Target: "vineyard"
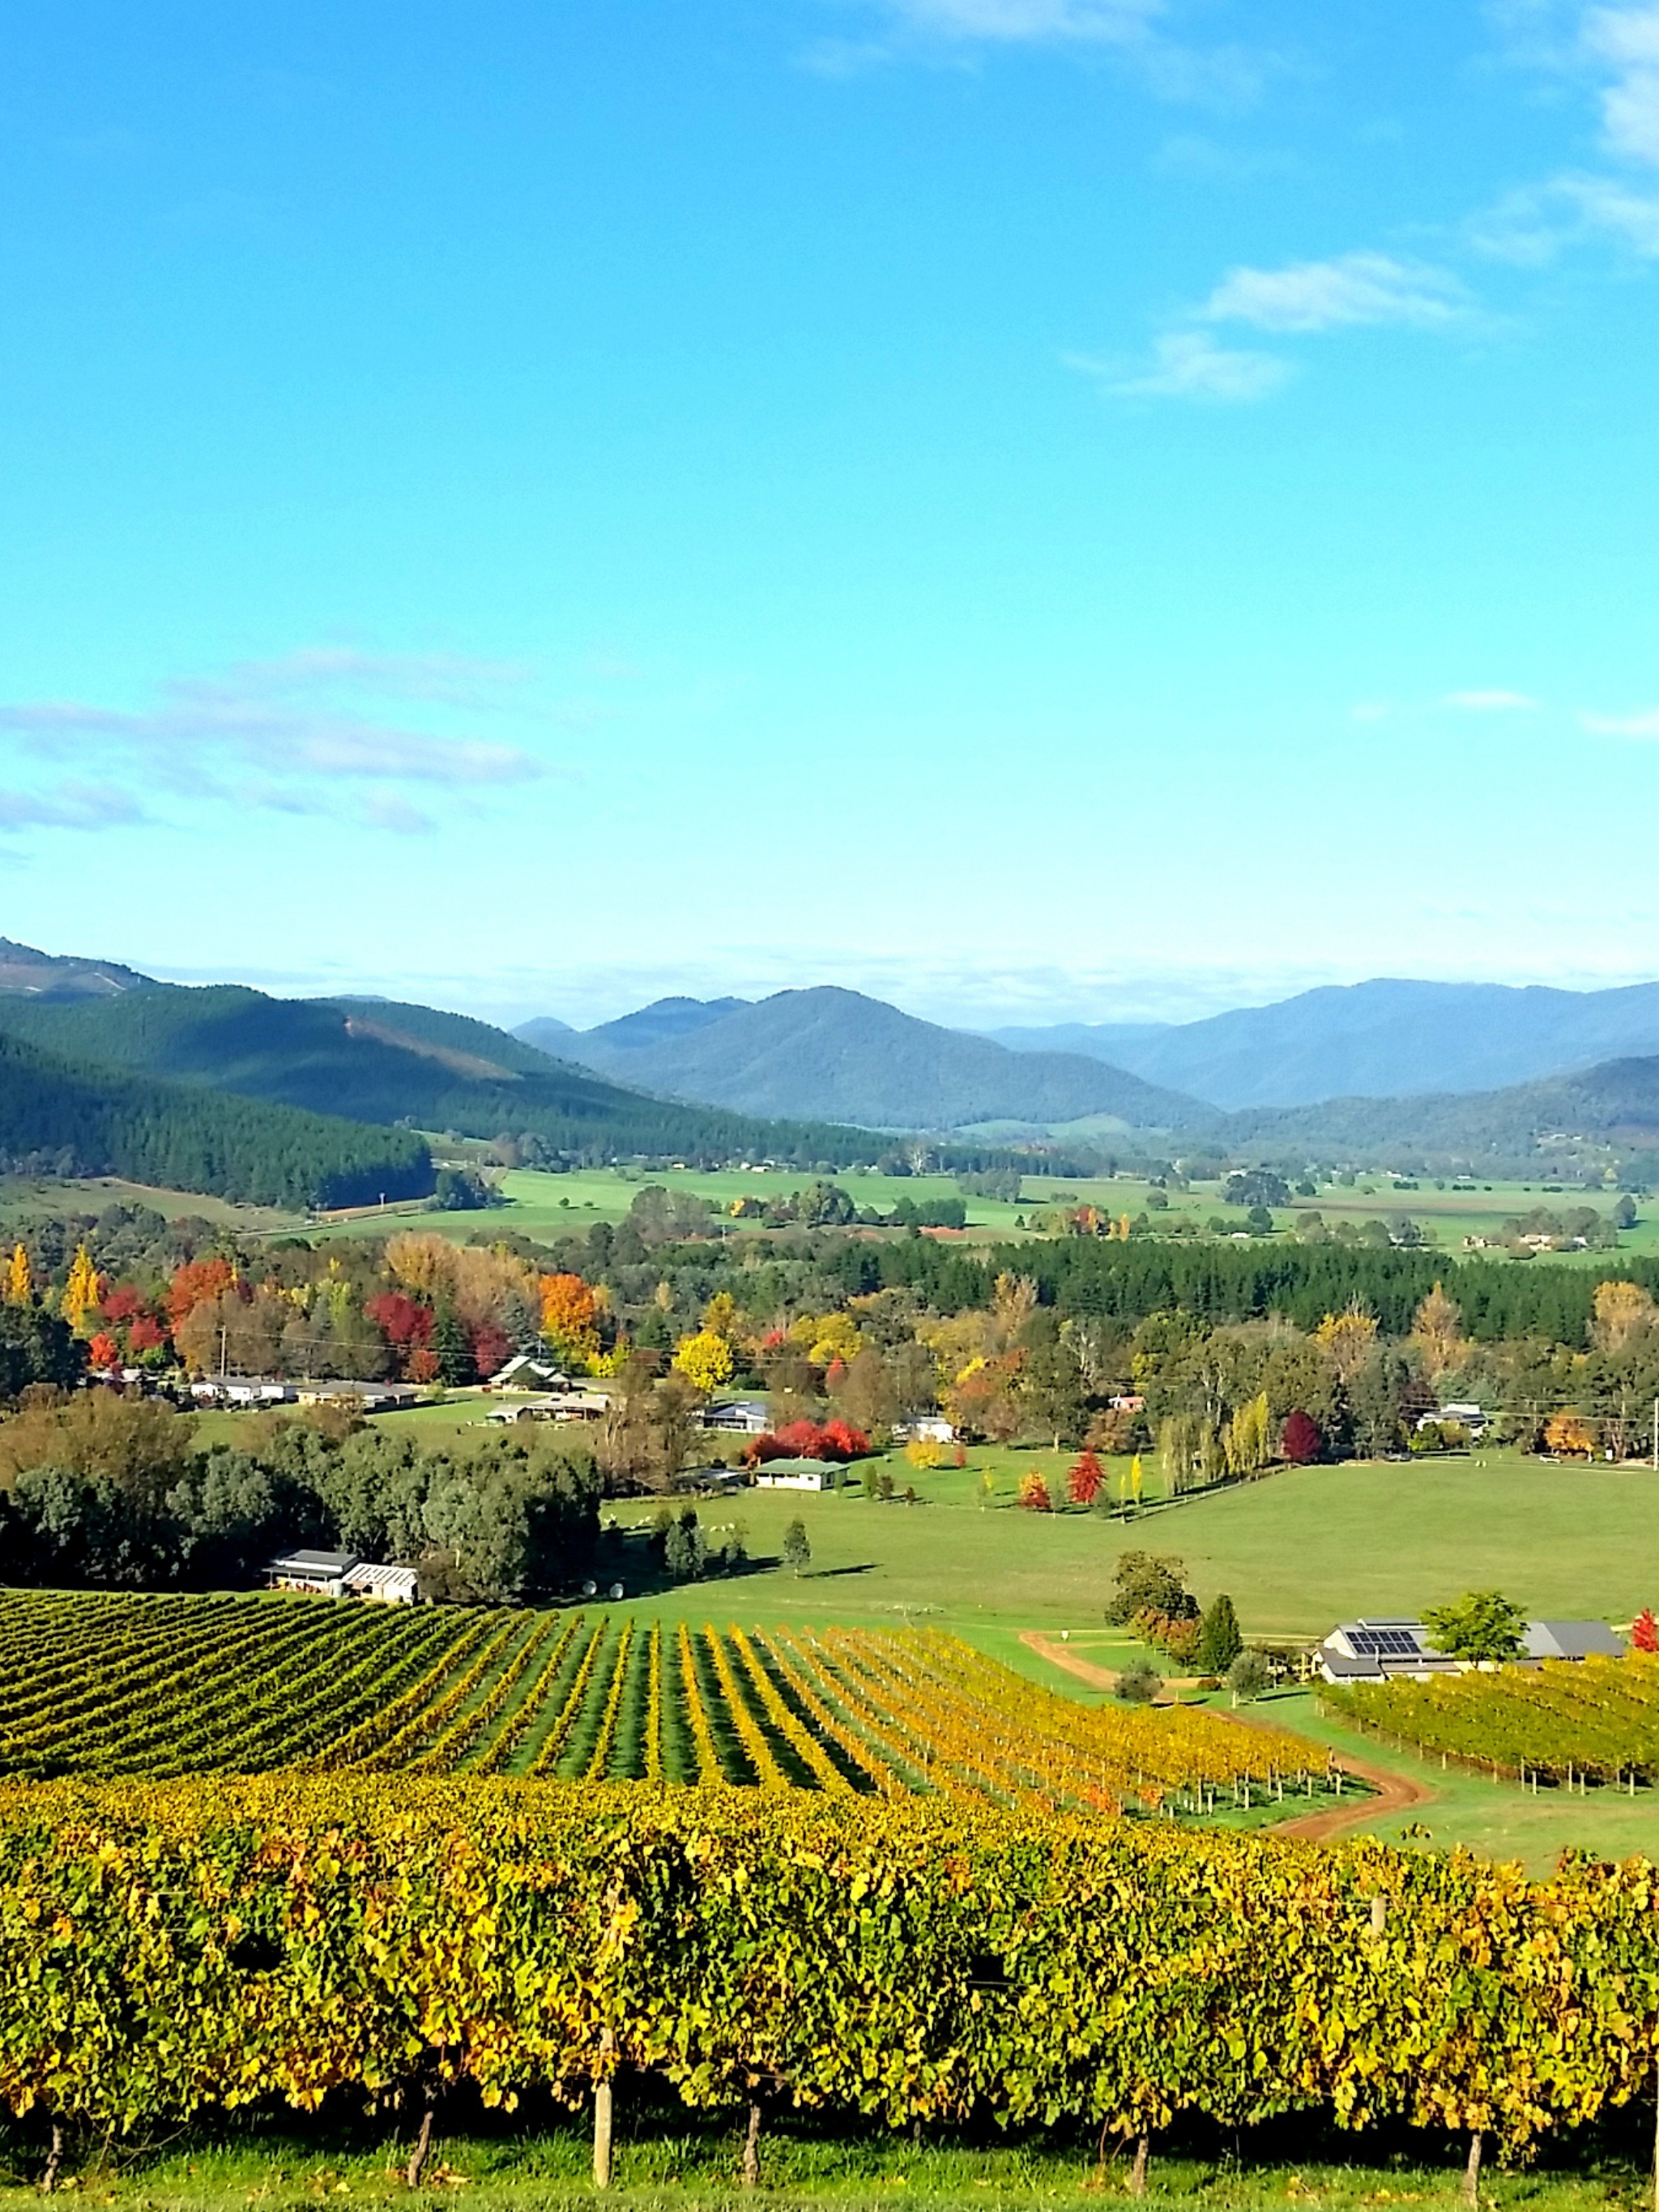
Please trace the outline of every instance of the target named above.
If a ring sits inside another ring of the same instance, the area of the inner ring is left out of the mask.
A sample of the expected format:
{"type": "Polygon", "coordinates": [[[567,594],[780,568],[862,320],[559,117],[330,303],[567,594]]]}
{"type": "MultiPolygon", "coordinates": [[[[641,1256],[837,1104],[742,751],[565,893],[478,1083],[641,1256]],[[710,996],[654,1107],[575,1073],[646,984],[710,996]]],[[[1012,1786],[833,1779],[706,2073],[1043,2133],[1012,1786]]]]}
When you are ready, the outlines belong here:
{"type": "Polygon", "coordinates": [[[1315,1844],[907,1796],[343,1774],[165,1782],[0,1784],[0,2100],[33,2129],[40,2153],[175,2128],[197,2114],[246,2106],[313,2110],[342,2089],[403,2112],[409,2133],[452,2086],[507,2111],[532,2089],[595,2109],[597,2145],[645,2078],[690,2106],[750,2108],[750,2142],[766,2108],[857,2115],[908,2130],[927,2122],[1072,2123],[1140,2145],[1189,2112],[1231,2130],[1295,2110],[1320,2110],[1347,2129],[1389,2120],[1475,2133],[1510,2151],[1652,2090],[1659,2027],[1659,1933],[1650,1867],[1570,1861],[1547,1883],[1469,1856],[1315,1844]]]}
{"type": "Polygon", "coordinates": [[[1396,1741],[1534,1783],[1540,1778],[1571,1788],[1594,1780],[1632,1788],[1659,1779],[1659,1656],[1633,1652],[1624,1657],[1433,1676],[1421,1683],[1403,1681],[1328,1689],[1322,1695],[1328,1707],[1396,1741]]]}
{"type": "Polygon", "coordinates": [[[944,1632],[714,1629],[577,1613],[376,1608],[304,1600],[29,1594],[0,1597],[0,1772],[22,1778],[246,1774],[294,1768],[732,1785],[865,1796],[933,1796],[1039,1814],[1162,1810],[1200,1816],[1313,1789],[1324,1779],[1324,1757],[1302,1738],[1200,1709],[1088,1708],[1027,1681],[944,1632]]]}

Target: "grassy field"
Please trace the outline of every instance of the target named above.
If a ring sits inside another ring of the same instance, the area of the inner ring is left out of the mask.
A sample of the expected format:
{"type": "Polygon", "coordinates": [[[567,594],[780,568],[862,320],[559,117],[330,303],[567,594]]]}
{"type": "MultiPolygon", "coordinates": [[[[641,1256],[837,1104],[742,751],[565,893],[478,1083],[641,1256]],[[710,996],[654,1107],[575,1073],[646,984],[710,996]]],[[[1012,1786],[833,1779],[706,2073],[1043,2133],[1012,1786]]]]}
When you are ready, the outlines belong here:
{"type": "MultiPolygon", "coordinates": [[[[327,1221],[109,1178],[66,1180],[0,1177],[0,1236],[33,1218],[97,1213],[113,1203],[147,1206],[168,1218],[191,1215],[255,1236],[301,1233],[315,1241],[380,1234],[415,1226],[466,1242],[477,1235],[509,1231],[543,1243],[623,1218],[639,1188],[647,1181],[705,1196],[723,1212],[738,1198],[787,1195],[812,1179],[802,1170],[698,1171],[601,1169],[554,1175],[527,1170],[509,1171],[501,1180],[507,1205],[488,1212],[426,1213],[415,1206],[374,1209],[327,1221]]],[[[1558,1212],[1589,1202],[1610,1211],[1613,1194],[1558,1191],[1543,1183],[1498,1183],[1462,1191],[1426,1182],[1415,1190],[1396,1189],[1388,1176],[1363,1176],[1352,1186],[1330,1184],[1275,1212],[1277,1234],[1293,1236],[1299,1215],[1316,1210],[1329,1226],[1409,1215],[1449,1259],[1462,1258],[1466,1237],[1495,1237],[1503,1222],[1544,1206],[1558,1212]]],[[[1225,1206],[1216,1182],[1163,1193],[1142,1180],[1125,1176],[1065,1181],[1026,1177],[1018,1203],[969,1197],[965,1241],[980,1243],[1022,1237],[1038,1216],[1055,1209],[1088,1203],[1115,1217],[1151,1212],[1155,1229],[1207,1235],[1212,1222],[1224,1221],[1228,1233],[1243,1232],[1243,1214],[1225,1206]]],[[[940,1175],[899,1178],[843,1171],[835,1177],[860,1206],[890,1212],[902,1196],[919,1201],[961,1196],[953,1177],[940,1175]]],[[[1619,1250],[1659,1255],[1659,1204],[1644,1206],[1634,1228],[1620,1235],[1619,1250]]],[[[1599,1264],[1606,1252],[1552,1255],[1575,1264],[1599,1264]]],[[[733,1222],[732,1234],[755,1233],[733,1222]]]]}
{"type": "MultiPolygon", "coordinates": [[[[1018,1474],[1035,1463],[1059,1475],[1066,1455],[973,1452],[969,1468],[919,1475],[896,1460],[895,1480],[914,1482],[921,1504],[873,1503],[857,1491],[823,1495],[750,1490],[708,1508],[708,1518],[743,1521],[755,1554],[777,1556],[784,1527],[799,1515],[813,1544],[813,1571],[799,1581],[768,1573],[732,1587],[734,1603],[866,1620],[908,1610],[954,1627],[1099,1628],[1116,1558],[1130,1547],[1178,1554],[1200,1599],[1227,1590],[1249,1635],[1317,1638],[1343,1618],[1412,1613],[1472,1587],[1500,1587],[1537,1615],[1626,1620],[1659,1595],[1650,1539],[1659,1483],[1648,1471],[1547,1465],[1495,1449],[1480,1458],[1281,1470],[1261,1481],[1182,1501],[1127,1522],[1078,1511],[1033,1515],[1012,1504],[1018,1474]],[[993,1504],[978,1503],[977,1476],[988,1465],[998,1486],[993,1504]]],[[[606,1510],[621,1523],[651,1516],[655,1505],[623,1502],[606,1510]]]]}
{"type": "Polygon", "coordinates": [[[149,1208],[169,1220],[187,1217],[233,1226],[251,1234],[295,1232],[304,1228],[304,1217],[272,1209],[237,1205],[209,1195],[137,1183],[114,1177],[58,1179],[0,1176],[0,1233],[9,1237],[29,1220],[100,1214],[112,1205],[149,1208]]]}
{"type": "MultiPolygon", "coordinates": [[[[623,2212],[754,2205],[855,2208],[905,2204],[996,2212],[1041,2204],[1046,2212],[1077,2212],[1126,2192],[1124,2160],[1113,2146],[1062,2134],[1013,2133],[979,2142],[826,2130],[797,2116],[778,2115],[761,2136],[760,2193],[737,2185],[741,2136],[733,2115],[687,2112],[658,2103],[644,2113],[619,2100],[614,2187],[602,2197],[590,2185],[591,2140],[583,2115],[527,2127],[491,2124],[465,2108],[441,2119],[428,2170],[427,2203],[452,2199],[490,2212],[534,2212],[604,2203],[623,2212]]],[[[1195,2128],[1158,2145],[1148,2192],[1158,2203],[1240,2212],[1355,2212],[1384,2204],[1455,2207],[1462,2140],[1435,2132],[1344,2135],[1297,2117],[1243,2135],[1195,2128]]],[[[75,2191],[81,2201],[155,2212],[223,2212],[410,2202],[402,2172],[409,2141],[385,2122],[332,2122],[213,2135],[203,2130],[146,2156],[128,2150],[90,2160],[75,2191]]],[[[1635,2116],[1619,2116],[1605,2128],[1546,2151],[1539,2165],[1509,2173],[1489,2162],[1481,2177],[1480,2203],[1501,2212],[1624,2212],[1652,2201],[1635,2116]]],[[[0,2133],[0,2212],[38,2206],[39,2146],[23,2127],[0,2133]]]]}
{"type": "MultiPolygon", "coordinates": [[[[698,1171],[605,1169],[552,1175],[529,1170],[509,1171],[501,1181],[508,1205],[488,1215],[468,1213],[419,1217],[422,1225],[464,1240],[495,1224],[538,1241],[582,1231],[598,1221],[620,1222],[641,1185],[649,1181],[708,1198],[723,1212],[738,1198],[787,1195],[811,1179],[799,1170],[698,1171]]],[[[1418,1189],[1397,1189],[1390,1176],[1372,1175],[1349,1185],[1330,1183],[1274,1214],[1279,1234],[1293,1235],[1299,1215],[1316,1210],[1329,1226],[1409,1215],[1448,1257],[1462,1257],[1466,1237],[1494,1237],[1504,1222],[1543,1206],[1557,1211],[1589,1203],[1610,1212],[1614,1194],[1558,1191],[1543,1183],[1498,1183],[1462,1191],[1425,1182],[1418,1189]]],[[[981,1242],[1025,1234],[1033,1218],[1056,1208],[1089,1203],[1114,1216],[1137,1218],[1152,1205],[1155,1226],[1181,1233],[1207,1233],[1212,1221],[1224,1220],[1229,1233],[1243,1232],[1244,1215],[1224,1206],[1218,1182],[1164,1192],[1128,1176],[1063,1181],[1027,1176],[1018,1203],[969,1197],[966,1201],[969,1240],[981,1242]]],[[[890,1212],[902,1196],[918,1200],[962,1196],[950,1176],[894,1177],[842,1171],[834,1178],[860,1206],[890,1212]]],[[[1659,1255],[1659,1206],[1644,1209],[1634,1229],[1620,1235],[1620,1249],[1659,1255]]],[[[369,1212],[313,1230],[319,1237],[380,1233],[387,1218],[369,1212]]],[[[1593,1264],[1607,1255],[1589,1253],[1556,1256],[1593,1264]]]]}

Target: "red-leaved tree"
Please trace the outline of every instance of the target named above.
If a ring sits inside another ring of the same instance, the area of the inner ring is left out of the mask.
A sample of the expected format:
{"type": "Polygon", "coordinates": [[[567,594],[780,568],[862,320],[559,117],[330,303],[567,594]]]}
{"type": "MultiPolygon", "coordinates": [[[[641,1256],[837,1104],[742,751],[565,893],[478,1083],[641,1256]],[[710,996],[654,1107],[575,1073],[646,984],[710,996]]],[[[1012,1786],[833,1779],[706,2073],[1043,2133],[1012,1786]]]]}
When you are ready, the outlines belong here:
{"type": "Polygon", "coordinates": [[[1302,1409],[1295,1409],[1285,1419],[1280,1442],[1280,1455],[1284,1461],[1293,1465],[1310,1464],[1318,1460],[1323,1453],[1324,1441],[1317,1424],[1302,1409]]]}
{"type": "Polygon", "coordinates": [[[1659,1652],[1659,1626],[1651,1609],[1644,1607],[1637,1616],[1632,1625],[1631,1639],[1633,1648],[1638,1651],[1650,1654],[1659,1652]]]}
{"type": "Polygon", "coordinates": [[[1073,1463],[1068,1472],[1067,1492],[1070,1503],[1085,1507],[1092,1506],[1104,1484],[1104,1472],[1094,1450],[1085,1449],[1073,1463]]]}
{"type": "Polygon", "coordinates": [[[1032,1468],[1023,1478],[1018,1489],[1018,1504],[1025,1510],[1042,1513],[1053,1512],[1053,1502],[1047,1481],[1039,1469],[1032,1468]]]}

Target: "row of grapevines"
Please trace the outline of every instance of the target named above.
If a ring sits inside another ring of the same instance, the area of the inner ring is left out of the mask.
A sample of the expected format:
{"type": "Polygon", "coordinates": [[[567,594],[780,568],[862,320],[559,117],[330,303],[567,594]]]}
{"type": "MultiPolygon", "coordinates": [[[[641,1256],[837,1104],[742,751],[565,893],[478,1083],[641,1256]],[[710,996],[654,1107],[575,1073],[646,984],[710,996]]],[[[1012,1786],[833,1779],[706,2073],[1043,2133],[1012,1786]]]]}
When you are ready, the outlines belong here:
{"type": "Polygon", "coordinates": [[[422,2082],[460,2082],[495,2106],[539,2087],[572,2100],[623,2066],[653,2074],[693,2106],[753,2098],[875,2116],[896,2127],[935,2117],[1085,2121],[1105,2135],[1142,2137],[1191,2112],[1228,2127],[1310,2107],[1352,2129],[1385,2120],[1486,2131],[1515,2148],[1651,2087],[1659,2045],[1659,1880],[1651,1866],[1568,1863],[1546,1883],[1474,1858],[1186,1832],[1166,1824],[1035,1816],[936,1798],[333,1774],[100,1788],[70,1782],[0,1785],[0,2103],[101,2137],[169,2127],[202,2110],[280,2100],[303,2109],[345,2087],[384,2096],[422,2082]]]}

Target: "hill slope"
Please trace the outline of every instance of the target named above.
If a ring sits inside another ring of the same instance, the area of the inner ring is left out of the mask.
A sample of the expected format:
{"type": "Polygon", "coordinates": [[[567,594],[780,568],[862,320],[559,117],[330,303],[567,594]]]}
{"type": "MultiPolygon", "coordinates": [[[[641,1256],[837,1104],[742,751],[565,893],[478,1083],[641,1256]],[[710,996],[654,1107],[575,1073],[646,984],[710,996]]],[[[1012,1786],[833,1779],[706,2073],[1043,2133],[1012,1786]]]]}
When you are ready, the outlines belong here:
{"type": "Polygon", "coordinates": [[[298,1209],[368,1203],[379,1199],[423,1196],[433,1189],[432,1165],[425,1141],[405,1131],[376,1128],[200,1088],[62,1060],[11,1036],[0,1035],[0,1173],[118,1176],[146,1183],[212,1194],[239,1202],[298,1209]]]}
{"type": "Polygon", "coordinates": [[[639,1155],[719,1160],[741,1154],[842,1163],[865,1157],[869,1145],[851,1130],[777,1126],[645,1097],[560,1061],[506,1032],[469,1018],[386,1000],[280,1000],[239,985],[185,988],[161,983],[138,994],[71,1004],[0,997],[0,1029],[66,1057],[377,1124],[404,1123],[489,1139],[505,1133],[534,1136],[553,1150],[590,1160],[639,1155]]]}
{"type": "Polygon", "coordinates": [[[1571,1139],[1607,1146],[1624,1155],[1659,1152],[1659,1055],[1613,1060],[1571,1075],[1479,1094],[1442,1094],[1394,1099],[1343,1098],[1295,1109],[1243,1112],[1227,1117],[1224,1142],[1248,1150],[1404,1164],[1415,1156],[1428,1161],[1464,1161],[1474,1166],[1535,1158],[1541,1151],[1559,1158],[1571,1139]]]}
{"type": "Polygon", "coordinates": [[[1048,1124],[1105,1115],[1145,1128],[1208,1128],[1220,1118],[1199,1103],[1151,1086],[1132,1075],[1078,1055],[1011,1053],[990,1040],[928,1024],[854,991],[823,987],[780,994],[646,1042],[618,1042],[604,1030],[586,1032],[566,1043],[566,1052],[603,1072],[662,1091],[766,1115],[808,1115],[879,1128],[941,1129],[1000,1120],[1048,1124]]]}
{"type": "Polygon", "coordinates": [[[1000,1041],[1020,1050],[1054,1048],[1097,1054],[1154,1083],[1171,1085],[1223,1107],[1292,1106],[1325,1099],[1481,1091],[1516,1085],[1619,1057],[1659,1053],[1659,982],[1584,993],[1547,988],[1377,980],[1353,986],[1319,988],[1272,1006],[1237,1010],[1180,1026],[1118,1025],[998,1031],[1000,1041]]]}
{"type": "Polygon", "coordinates": [[[71,956],[53,956],[0,936],[0,994],[54,998],[103,997],[154,988],[153,980],[121,964],[71,956]]]}

